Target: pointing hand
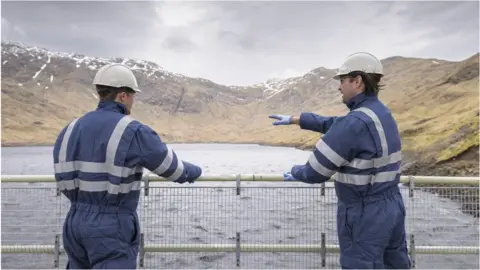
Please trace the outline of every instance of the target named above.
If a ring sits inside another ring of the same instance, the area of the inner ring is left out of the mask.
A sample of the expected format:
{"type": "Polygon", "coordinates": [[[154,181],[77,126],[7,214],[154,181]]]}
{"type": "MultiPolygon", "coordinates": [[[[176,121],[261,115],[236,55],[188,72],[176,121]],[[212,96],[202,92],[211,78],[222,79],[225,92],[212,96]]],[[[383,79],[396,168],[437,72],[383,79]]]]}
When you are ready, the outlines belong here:
{"type": "Polygon", "coordinates": [[[292,116],[288,115],[272,114],[274,115],[270,115],[269,118],[280,120],[272,123],[274,125],[288,125],[292,124],[291,119],[292,121],[292,116]]]}

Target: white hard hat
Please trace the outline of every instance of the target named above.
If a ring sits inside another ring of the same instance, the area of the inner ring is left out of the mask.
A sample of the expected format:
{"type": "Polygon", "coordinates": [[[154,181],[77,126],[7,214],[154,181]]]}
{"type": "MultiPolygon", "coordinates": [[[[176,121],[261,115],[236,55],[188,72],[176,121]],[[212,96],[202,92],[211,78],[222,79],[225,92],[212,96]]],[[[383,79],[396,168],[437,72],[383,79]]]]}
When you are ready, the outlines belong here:
{"type": "Polygon", "coordinates": [[[338,80],[342,75],[346,75],[354,71],[362,71],[366,73],[372,73],[379,74],[383,76],[383,66],[379,59],[378,59],[373,55],[369,53],[363,52],[357,52],[347,57],[346,61],[343,64],[338,70],[336,76],[335,74],[334,79],[338,80]]]}
{"type": "Polygon", "coordinates": [[[114,87],[127,87],[131,89],[136,92],[141,92],[138,86],[136,78],[132,71],[124,65],[116,63],[108,64],[101,67],[97,72],[94,78],[93,83],[95,85],[102,85],[114,87]]]}

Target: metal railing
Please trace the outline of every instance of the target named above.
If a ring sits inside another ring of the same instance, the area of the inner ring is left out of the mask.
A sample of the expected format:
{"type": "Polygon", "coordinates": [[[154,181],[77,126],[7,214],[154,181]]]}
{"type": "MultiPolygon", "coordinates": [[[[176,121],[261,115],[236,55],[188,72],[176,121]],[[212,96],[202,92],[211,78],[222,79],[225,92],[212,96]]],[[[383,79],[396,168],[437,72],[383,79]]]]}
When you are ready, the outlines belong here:
{"type": "MultiPolygon", "coordinates": [[[[317,185],[310,185],[297,182],[283,182],[281,175],[217,175],[203,176],[193,185],[172,183],[155,175],[145,175],[138,212],[141,219],[141,245],[138,266],[149,268],[229,268],[233,266],[249,268],[337,268],[339,248],[336,233],[336,199],[332,181],[317,185]],[[259,253],[268,253],[268,256],[254,256],[259,253]],[[187,253],[194,253],[194,258],[188,257],[187,253]]],[[[403,176],[401,189],[407,209],[407,227],[409,251],[414,267],[426,268],[478,268],[479,246],[478,218],[479,214],[479,177],[403,176]]],[[[61,235],[64,217],[69,208],[69,201],[56,189],[53,176],[23,175],[2,175],[2,266],[10,268],[33,268],[64,267],[65,259],[61,235]],[[48,254],[53,257],[36,260],[27,259],[29,255],[20,254],[48,254]],[[12,257],[15,252],[20,259],[12,257]],[[38,197],[39,190],[45,192],[38,197]]]]}

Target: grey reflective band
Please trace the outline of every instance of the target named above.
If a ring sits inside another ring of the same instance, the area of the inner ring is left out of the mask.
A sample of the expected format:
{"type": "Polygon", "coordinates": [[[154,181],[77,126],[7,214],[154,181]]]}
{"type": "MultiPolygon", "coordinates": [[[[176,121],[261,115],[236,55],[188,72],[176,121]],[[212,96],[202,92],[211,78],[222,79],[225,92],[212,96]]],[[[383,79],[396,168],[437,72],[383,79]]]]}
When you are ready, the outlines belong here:
{"type": "Polygon", "coordinates": [[[131,191],[135,191],[140,190],[141,186],[141,181],[135,181],[131,183],[126,184],[114,185],[108,181],[87,181],[79,179],[75,179],[73,180],[66,180],[57,182],[57,187],[62,190],[73,190],[77,188],[83,191],[90,192],[104,192],[106,191],[111,194],[128,193],[131,191]]]}
{"type": "MultiPolygon", "coordinates": [[[[115,169],[115,159],[119,144],[124,132],[127,127],[134,119],[127,115],[120,119],[113,131],[108,142],[106,152],[106,159],[105,164],[109,173],[112,174],[115,169]]],[[[132,169],[123,167],[123,171],[128,174],[132,169]]]]}
{"type": "Polygon", "coordinates": [[[76,118],[69,124],[65,132],[59,152],[59,163],[63,163],[66,162],[66,156],[68,143],[72,132],[73,128],[78,120],[78,118],[76,118]]]}
{"type": "Polygon", "coordinates": [[[174,172],[171,176],[167,177],[168,180],[173,181],[174,181],[178,179],[182,176],[184,169],[184,165],[182,161],[178,159],[177,158],[178,163],[177,167],[174,172]]]}
{"type": "Polygon", "coordinates": [[[330,177],[336,172],[325,167],[320,163],[318,161],[314,153],[312,153],[309,158],[308,161],[308,162],[313,169],[318,173],[326,177],[330,177]]]}
{"type": "Polygon", "coordinates": [[[388,146],[387,141],[383,127],[379,119],[375,113],[372,110],[365,107],[360,107],[360,108],[353,110],[355,111],[359,111],[364,113],[365,114],[373,121],[378,134],[379,134],[381,146],[382,148],[382,157],[384,157],[388,156],[388,146]]]}
{"type": "Polygon", "coordinates": [[[361,169],[379,168],[389,164],[396,163],[402,160],[402,155],[401,150],[397,152],[393,153],[390,155],[384,157],[376,158],[369,160],[357,158],[353,159],[348,165],[350,167],[361,169]]]}
{"type": "MultiPolygon", "coordinates": [[[[164,146],[168,149],[166,157],[164,158],[162,162],[153,172],[157,174],[157,175],[161,175],[166,172],[171,165],[175,157],[174,154],[173,150],[166,145],[164,146]]],[[[177,162],[177,166],[176,169],[172,175],[166,178],[171,181],[176,181],[183,173],[184,169],[184,165],[182,161],[180,159],[176,158],[177,162]]]]}
{"type": "MultiPolygon", "coordinates": [[[[72,172],[77,170],[88,173],[107,173],[107,168],[106,163],[91,162],[79,161],[68,161],[70,162],[58,163],[54,164],[54,168],[57,173],[65,173],[72,172]]],[[[143,173],[143,167],[136,167],[134,171],[133,169],[114,165],[108,168],[108,173],[118,177],[128,177],[136,173],[143,173]]]]}
{"type": "MultiPolygon", "coordinates": [[[[137,173],[143,173],[143,168],[139,166],[132,168],[124,167],[115,165],[114,163],[119,144],[124,132],[127,127],[134,119],[129,116],[124,116],[119,121],[113,131],[107,144],[106,161],[102,162],[66,161],[66,157],[68,142],[70,138],[73,128],[77,122],[78,118],[72,121],[67,128],[59,152],[59,162],[53,165],[56,173],[66,173],[78,170],[89,173],[107,173],[119,177],[127,177],[137,173]]],[[[116,185],[107,181],[87,181],[79,179],[74,180],[58,181],[56,186],[61,189],[71,189],[78,188],[83,191],[92,191],[97,192],[101,191],[105,192],[106,191],[113,194],[126,193],[137,188],[137,184],[124,184],[116,185]]]]}
{"type": "Polygon", "coordinates": [[[346,164],[348,162],[326,144],[321,138],[317,143],[316,146],[317,150],[323,154],[326,158],[332,162],[335,166],[340,167],[346,164]]]}
{"type": "Polygon", "coordinates": [[[399,172],[399,170],[395,170],[397,171],[390,171],[377,173],[376,175],[360,175],[354,174],[336,173],[333,178],[334,179],[339,182],[347,184],[360,185],[366,185],[370,183],[382,183],[394,180],[396,176],[399,172]]]}

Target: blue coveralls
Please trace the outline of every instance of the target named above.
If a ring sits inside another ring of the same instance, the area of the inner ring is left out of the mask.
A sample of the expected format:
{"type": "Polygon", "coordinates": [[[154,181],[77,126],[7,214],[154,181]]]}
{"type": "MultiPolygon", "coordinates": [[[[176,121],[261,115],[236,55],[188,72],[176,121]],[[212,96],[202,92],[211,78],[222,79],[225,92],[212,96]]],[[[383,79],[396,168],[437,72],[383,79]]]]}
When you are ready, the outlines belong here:
{"type": "Polygon", "coordinates": [[[293,178],[306,183],[323,183],[333,176],[336,194],[338,198],[337,221],[337,228],[340,250],[340,263],[343,268],[370,269],[388,268],[405,269],[410,268],[410,261],[407,250],[405,226],[405,216],[406,212],[402,196],[398,187],[401,173],[401,140],[396,123],[389,109],[376,96],[366,96],[363,92],[353,98],[346,104],[350,111],[347,115],[339,117],[324,117],[309,113],[302,113],[300,117],[300,128],[325,133],[317,144],[306,164],[294,166],[291,171],[293,178]]]}
{"type": "Polygon", "coordinates": [[[83,116],[74,120],[60,132],[53,149],[54,169],[57,186],[70,201],[71,206],[64,223],[63,232],[63,242],[68,258],[67,269],[90,268],[120,268],[135,269],[140,240],[140,225],[136,210],[139,199],[143,167],[157,174],[177,183],[192,182],[203,173],[200,168],[177,158],[176,154],[165,144],[153,130],[125,114],[126,107],[118,102],[99,102],[97,109],[87,113],[83,116]]]}

